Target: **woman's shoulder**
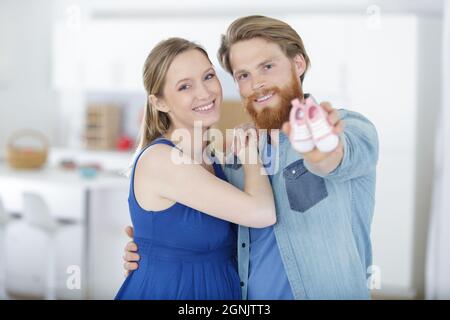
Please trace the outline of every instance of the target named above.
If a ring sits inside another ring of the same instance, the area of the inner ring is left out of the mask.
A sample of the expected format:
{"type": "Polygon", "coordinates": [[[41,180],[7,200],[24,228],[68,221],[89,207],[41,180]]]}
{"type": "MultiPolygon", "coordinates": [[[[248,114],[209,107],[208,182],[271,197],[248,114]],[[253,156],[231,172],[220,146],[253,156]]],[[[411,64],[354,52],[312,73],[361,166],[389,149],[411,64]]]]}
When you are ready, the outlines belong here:
{"type": "Polygon", "coordinates": [[[159,143],[147,146],[144,150],[142,150],[136,162],[136,166],[141,165],[139,166],[144,166],[152,168],[153,167],[159,167],[168,163],[170,163],[170,158],[173,151],[173,147],[167,144],[159,143]]]}
{"type": "Polygon", "coordinates": [[[165,173],[173,171],[177,169],[178,165],[182,164],[186,164],[192,162],[192,159],[186,155],[170,141],[164,140],[169,143],[160,143],[163,141],[149,145],[146,149],[142,151],[140,156],[136,162],[136,167],[144,167],[146,171],[155,175],[158,175],[165,172],[165,173]]]}

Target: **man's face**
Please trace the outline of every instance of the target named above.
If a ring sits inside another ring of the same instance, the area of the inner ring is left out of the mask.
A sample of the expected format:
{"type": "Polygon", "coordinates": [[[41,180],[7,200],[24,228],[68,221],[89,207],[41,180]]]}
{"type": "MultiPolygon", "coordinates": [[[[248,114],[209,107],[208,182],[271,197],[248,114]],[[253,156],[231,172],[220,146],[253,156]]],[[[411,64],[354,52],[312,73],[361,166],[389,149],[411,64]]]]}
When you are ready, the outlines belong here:
{"type": "Polygon", "coordinates": [[[233,72],[233,76],[239,87],[240,95],[247,110],[255,122],[258,128],[273,129],[279,129],[284,122],[288,120],[291,106],[290,102],[291,100],[302,96],[300,81],[300,75],[303,74],[305,65],[304,59],[300,55],[292,59],[288,58],[277,44],[261,38],[254,38],[254,39],[237,42],[231,47],[230,54],[230,62],[233,72]]]}

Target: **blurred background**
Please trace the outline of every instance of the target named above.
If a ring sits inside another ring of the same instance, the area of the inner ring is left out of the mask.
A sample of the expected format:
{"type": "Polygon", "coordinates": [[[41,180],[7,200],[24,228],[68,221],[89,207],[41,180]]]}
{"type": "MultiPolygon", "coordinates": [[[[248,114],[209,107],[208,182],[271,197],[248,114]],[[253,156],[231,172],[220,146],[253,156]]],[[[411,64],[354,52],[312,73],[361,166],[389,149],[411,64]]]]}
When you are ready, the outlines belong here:
{"type": "Polygon", "coordinates": [[[447,199],[450,157],[448,153],[450,116],[450,100],[446,92],[450,87],[449,49],[450,45],[449,0],[400,0],[382,1],[346,0],[210,1],[188,0],[120,1],[102,0],[0,0],[0,299],[112,299],[123,281],[122,256],[127,239],[123,230],[130,222],[128,211],[128,180],[121,174],[131,160],[146,97],[142,83],[141,70],[146,57],[156,42],[171,36],[180,36],[201,43],[208,51],[224,88],[224,116],[220,128],[246,120],[238,101],[239,96],[232,78],[221,69],[216,58],[220,37],[230,23],[239,16],[261,14],[282,19],[295,28],[303,39],[312,64],[304,83],[304,91],[312,93],[317,99],[331,101],[334,107],[358,111],[368,117],[378,128],[380,146],[375,211],[372,232],[374,265],[371,270],[373,297],[377,299],[425,299],[450,298],[450,239],[447,234],[450,227],[450,205],[447,199]]]}

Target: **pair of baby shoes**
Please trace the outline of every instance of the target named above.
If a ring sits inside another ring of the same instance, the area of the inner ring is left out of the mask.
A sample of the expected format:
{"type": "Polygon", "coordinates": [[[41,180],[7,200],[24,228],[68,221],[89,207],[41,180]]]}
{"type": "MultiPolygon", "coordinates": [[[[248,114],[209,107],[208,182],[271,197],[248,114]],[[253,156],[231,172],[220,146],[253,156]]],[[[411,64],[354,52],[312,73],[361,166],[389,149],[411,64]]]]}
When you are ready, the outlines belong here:
{"type": "Polygon", "coordinates": [[[327,119],[327,114],[319,104],[317,104],[313,98],[310,96],[305,99],[304,104],[298,99],[292,100],[292,108],[290,112],[290,117],[291,135],[290,139],[294,149],[301,153],[305,153],[313,150],[315,146],[322,152],[331,152],[338,146],[339,140],[338,136],[334,133],[332,128],[327,119]]]}

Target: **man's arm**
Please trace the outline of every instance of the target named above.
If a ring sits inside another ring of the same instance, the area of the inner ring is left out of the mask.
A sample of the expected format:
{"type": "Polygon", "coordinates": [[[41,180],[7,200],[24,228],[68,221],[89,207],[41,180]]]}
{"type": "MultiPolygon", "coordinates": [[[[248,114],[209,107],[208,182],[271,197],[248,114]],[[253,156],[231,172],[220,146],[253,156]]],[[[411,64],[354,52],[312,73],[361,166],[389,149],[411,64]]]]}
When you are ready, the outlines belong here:
{"type": "MultiPolygon", "coordinates": [[[[136,244],[133,240],[129,242],[128,242],[124,249],[124,253],[123,258],[124,262],[125,276],[128,276],[129,272],[135,270],[139,267],[137,262],[140,260],[140,256],[136,253],[138,249],[136,244]]],[[[133,239],[134,230],[132,226],[127,226],[125,229],[126,234],[132,239],[133,239]]]]}

